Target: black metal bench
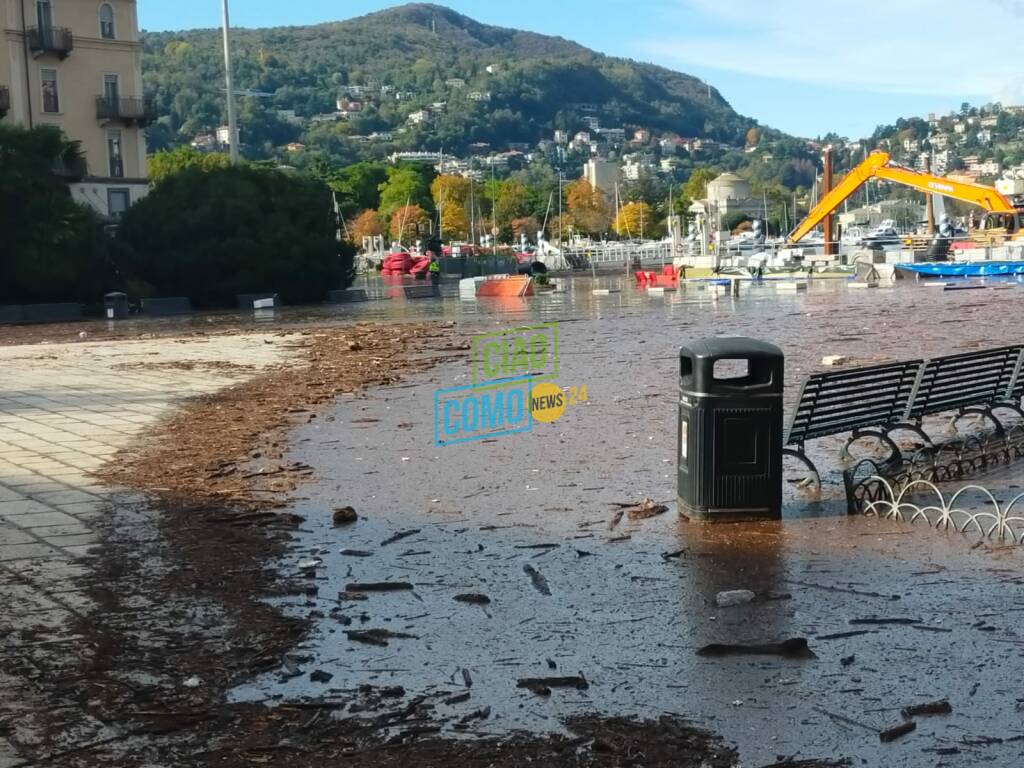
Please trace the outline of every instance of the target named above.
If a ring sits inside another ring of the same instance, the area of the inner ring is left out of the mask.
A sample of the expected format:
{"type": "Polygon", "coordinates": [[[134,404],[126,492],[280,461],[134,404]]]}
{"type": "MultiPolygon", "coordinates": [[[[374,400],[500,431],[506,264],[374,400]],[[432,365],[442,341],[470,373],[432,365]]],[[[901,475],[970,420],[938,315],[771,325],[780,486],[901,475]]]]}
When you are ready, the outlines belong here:
{"type": "Polygon", "coordinates": [[[811,375],[804,383],[785,436],[783,453],[798,459],[812,471],[820,484],[820,474],[804,451],[807,440],[851,432],[849,443],[864,436],[872,436],[887,444],[897,455],[900,450],[888,434],[889,428],[904,419],[924,363],[923,359],[811,375]]]}
{"type": "Polygon", "coordinates": [[[1020,405],[1023,383],[1020,374],[1024,345],[1012,345],[1002,347],[929,359],[923,369],[903,422],[928,442],[929,438],[920,428],[921,419],[928,415],[955,411],[952,423],[956,423],[962,416],[973,413],[984,416],[993,422],[999,435],[1005,434],[1004,426],[992,411],[997,408],[1008,408],[1024,418],[1020,405]]]}
{"type": "Polygon", "coordinates": [[[805,452],[805,441],[819,437],[851,433],[840,454],[848,458],[848,448],[855,440],[872,436],[891,450],[890,460],[900,459],[903,453],[890,435],[895,431],[908,430],[919,436],[928,447],[933,445],[932,439],[922,428],[923,416],[952,412],[952,426],[966,415],[977,414],[990,419],[999,435],[1005,435],[1004,425],[993,411],[999,408],[1012,410],[1024,419],[1020,404],[1024,389],[1024,344],[1002,347],[922,360],[915,360],[812,375],[805,382],[786,434],[783,453],[798,459],[810,469],[820,485],[820,474],[805,452]]]}

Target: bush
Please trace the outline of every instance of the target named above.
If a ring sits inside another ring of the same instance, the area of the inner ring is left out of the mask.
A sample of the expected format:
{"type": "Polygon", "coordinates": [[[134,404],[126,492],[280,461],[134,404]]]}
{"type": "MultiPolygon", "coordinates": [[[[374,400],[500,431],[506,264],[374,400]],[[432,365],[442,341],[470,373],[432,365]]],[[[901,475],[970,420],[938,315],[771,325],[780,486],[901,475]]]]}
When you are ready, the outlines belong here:
{"type": "Polygon", "coordinates": [[[117,284],[107,253],[107,239],[95,214],[72,200],[66,183],[53,173],[56,166],[73,167],[82,160],[77,144],[66,140],[59,129],[47,126],[30,129],[0,125],[0,294],[0,303],[72,302],[99,303],[104,292],[116,288],[117,284]]]}
{"type": "Polygon", "coordinates": [[[338,243],[330,191],[322,183],[273,170],[242,166],[207,170],[188,168],[167,177],[125,214],[117,239],[124,249],[121,266],[124,277],[137,286],[148,285],[152,296],[188,296],[197,307],[230,307],[236,305],[236,294],[276,291],[285,303],[322,302],[328,289],[349,287],[354,278],[354,250],[348,243],[338,243]]]}

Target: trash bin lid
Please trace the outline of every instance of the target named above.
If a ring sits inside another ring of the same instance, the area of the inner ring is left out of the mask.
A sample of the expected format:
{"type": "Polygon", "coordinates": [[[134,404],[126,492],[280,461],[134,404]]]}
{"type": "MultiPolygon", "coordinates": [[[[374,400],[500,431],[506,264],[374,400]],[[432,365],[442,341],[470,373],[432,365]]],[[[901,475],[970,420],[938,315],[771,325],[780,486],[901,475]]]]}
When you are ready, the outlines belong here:
{"type": "Polygon", "coordinates": [[[680,355],[690,357],[696,360],[711,360],[723,358],[752,359],[779,359],[784,357],[782,350],[771,343],[745,337],[734,336],[730,337],[717,337],[701,339],[684,345],[680,348],[680,355]]]}
{"type": "Polygon", "coordinates": [[[781,396],[783,386],[784,354],[778,347],[767,342],[743,337],[718,337],[699,340],[680,347],[680,383],[683,391],[698,395],[731,395],[744,394],[761,396],[769,394],[781,396]],[[730,366],[730,361],[743,361],[746,365],[730,366]]]}

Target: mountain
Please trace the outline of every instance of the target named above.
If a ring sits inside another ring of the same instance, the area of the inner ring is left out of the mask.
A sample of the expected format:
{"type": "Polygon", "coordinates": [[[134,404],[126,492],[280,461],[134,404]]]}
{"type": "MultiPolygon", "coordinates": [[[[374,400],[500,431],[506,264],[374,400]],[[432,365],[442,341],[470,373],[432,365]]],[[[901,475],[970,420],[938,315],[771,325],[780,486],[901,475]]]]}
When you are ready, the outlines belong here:
{"type": "MultiPolygon", "coordinates": [[[[271,156],[282,145],[297,140],[340,161],[382,155],[400,148],[462,153],[478,142],[503,150],[510,143],[535,143],[560,129],[576,133],[595,119],[605,128],[642,129],[742,146],[747,130],[757,123],[736,113],[716,90],[695,77],[653,65],[604,55],[562,38],[486,25],[438,5],[411,4],[340,22],[311,26],[234,30],[232,39],[243,142],[253,156],[271,156]],[[354,103],[347,118],[336,122],[327,117],[343,94],[354,103]],[[420,124],[410,123],[410,114],[439,103],[420,124]]],[[[144,33],[144,78],[147,89],[155,93],[161,121],[150,129],[151,146],[158,147],[185,142],[224,123],[223,62],[219,29],[144,33]]]]}

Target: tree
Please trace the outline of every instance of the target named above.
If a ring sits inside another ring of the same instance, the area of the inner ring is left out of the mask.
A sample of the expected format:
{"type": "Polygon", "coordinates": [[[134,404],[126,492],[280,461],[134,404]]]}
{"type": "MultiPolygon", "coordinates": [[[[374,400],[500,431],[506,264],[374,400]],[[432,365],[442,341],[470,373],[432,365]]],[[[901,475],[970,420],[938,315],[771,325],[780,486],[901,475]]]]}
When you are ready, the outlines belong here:
{"type": "Polygon", "coordinates": [[[746,134],[746,147],[757,147],[761,138],[761,131],[755,127],[751,127],[746,134]]]}
{"type": "Polygon", "coordinates": [[[516,179],[507,179],[499,184],[495,203],[499,220],[509,221],[529,215],[530,211],[530,193],[524,184],[516,179]]]}
{"type": "Polygon", "coordinates": [[[65,179],[58,177],[55,171],[67,172],[84,166],[78,143],[66,140],[59,129],[45,125],[31,130],[0,124],[0,230],[3,234],[0,249],[0,303],[69,302],[98,303],[103,293],[119,286],[107,256],[107,243],[94,213],[71,199],[65,179]]]}
{"type": "Polygon", "coordinates": [[[512,234],[516,241],[520,241],[524,234],[529,241],[535,240],[540,229],[540,225],[537,219],[531,216],[526,217],[522,217],[512,220],[511,225],[512,234]]]}
{"type": "Polygon", "coordinates": [[[155,184],[172,175],[180,172],[188,168],[196,168],[205,171],[228,167],[230,163],[229,155],[222,153],[205,153],[191,147],[183,146],[174,149],[157,152],[149,157],[149,170],[151,182],[155,184]]]}
{"type": "Polygon", "coordinates": [[[623,206],[615,218],[613,228],[618,235],[639,238],[643,234],[648,237],[654,230],[656,223],[653,208],[645,202],[632,202],[623,206]]]}
{"type": "Polygon", "coordinates": [[[468,228],[468,220],[465,208],[455,203],[447,203],[441,209],[441,214],[440,218],[441,222],[442,233],[444,237],[450,240],[459,240],[467,238],[468,228]]]}
{"type": "Polygon", "coordinates": [[[438,175],[431,184],[431,194],[436,208],[440,209],[452,205],[463,208],[467,206],[470,195],[471,181],[466,177],[454,175],[438,175]]]}
{"type": "Polygon", "coordinates": [[[716,173],[710,168],[703,167],[695,169],[681,191],[679,198],[679,212],[686,213],[695,200],[706,199],[707,195],[707,184],[716,177],[716,173]]]}
{"type": "Polygon", "coordinates": [[[338,243],[329,190],[323,184],[296,174],[244,165],[207,171],[192,167],[170,175],[125,214],[117,235],[121,252],[119,268],[147,296],[189,296],[197,307],[235,307],[237,294],[270,291],[278,292],[286,303],[308,303],[322,300],[327,288],[346,288],[354,278],[354,249],[347,243],[338,243]]]}
{"type": "Polygon", "coordinates": [[[426,211],[431,208],[430,183],[422,169],[409,165],[387,168],[387,180],[379,186],[381,193],[379,211],[384,218],[391,218],[392,214],[399,209],[407,206],[417,206],[426,211]]]}
{"type": "Polygon", "coordinates": [[[328,186],[339,195],[339,202],[348,201],[357,210],[376,209],[380,206],[381,186],[388,180],[388,168],[381,163],[361,162],[343,168],[330,174],[327,180],[328,186]]]}
{"type": "Polygon", "coordinates": [[[364,238],[378,236],[384,234],[385,230],[385,226],[383,221],[377,212],[371,209],[366,209],[359,214],[356,218],[352,220],[348,226],[350,236],[352,240],[357,246],[361,244],[364,238]]]}
{"type": "Polygon", "coordinates": [[[569,212],[575,228],[584,233],[592,235],[600,235],[606,231],[610,220],[610,211],[601,191],[591,186],[587,179],[580,179],[567,188],[567,197],[569,212]]]}
{"type": "Polygon", "coordinates": [[[743,212],[735,211],[724,216],[721,221],[722,229],[735,233],[743,230],[740,229],[741,225],[752,221],[751,217],[743,212]]]}
{"type": "Polygon", "coordinates": [[[393,212],[390,225],[390,232],[393,239],[402,242],[408,242],[415,241],[423,230],[429,225],[430,219],[427,213],[418,205],[401,206],[393,212]]]}

